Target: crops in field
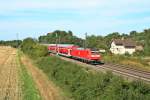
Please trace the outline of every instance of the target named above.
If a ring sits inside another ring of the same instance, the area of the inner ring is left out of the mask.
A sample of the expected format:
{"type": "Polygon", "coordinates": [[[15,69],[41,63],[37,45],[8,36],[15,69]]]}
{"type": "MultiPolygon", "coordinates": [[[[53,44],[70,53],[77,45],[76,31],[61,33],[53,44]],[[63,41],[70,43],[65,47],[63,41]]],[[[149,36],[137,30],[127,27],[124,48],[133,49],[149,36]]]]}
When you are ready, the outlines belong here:
{"type": "Polygon", "coordinates": [[[21,100],[22,98],[22,94],[19,77],[18,73],[19,69],[19,67],[18,66],[15,57],[16,59],[16,50],[12,48],[8,47],[1,47],[0,45],[0,100],[21,100]]]}
{"type": "Polygon", "coordinates": [[[65,90],[64,91],[69,93],[71,98],[75,99],[76,100],[149,100],[150,98],[150,85],[146,84],[142,82],[135,81],[131,82],[128,82],[124,80],[120,77],[112,75],[110,72],[106,73],[96,72],[86,69],[78,65],[60,59],[56,57],[43,57],[36,61],[36,63],[40,69],[41,69],[46,73],[48,77],[61,87],[65,90]]]}

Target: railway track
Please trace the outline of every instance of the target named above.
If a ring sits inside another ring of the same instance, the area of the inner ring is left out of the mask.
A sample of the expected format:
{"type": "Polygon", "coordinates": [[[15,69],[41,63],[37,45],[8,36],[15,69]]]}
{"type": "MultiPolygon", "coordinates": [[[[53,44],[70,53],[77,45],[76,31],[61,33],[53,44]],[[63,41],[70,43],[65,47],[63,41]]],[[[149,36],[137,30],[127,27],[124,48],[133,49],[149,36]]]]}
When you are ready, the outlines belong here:
{"type": "Polygon", "coordinates": [[[107,64],[103,65],[96,65],[97,69],[101,69],[101,68],[112,71],[112,72],[120,74],[129,78],[132,78],[138,80],[142,80],[147,82],[150,83],[150,72],[146,71],[138,70],[134,68],[129,67],[125,66],[127,67],[122,67],[122,65],[116,64],[107,64]]]}
{"type": "Polygon", "coordinates": [[[59,56],[60,58],[64,60],[73,62],[74,63],[79,64],[83,66],[87,66],[94,69],[98,70],[102,70],[102,68],[105,72],[107,71],[111,71],[115,74],[116,74],[120,76],[120,75],[129,79],[136,80],[142,80],[148,83],[150,83],[150,71],[141,70],[134,68],[130,66],[128,66],[117,64],[108,63],[101,65],[90,65],[79,61],[64,57],[60,56],[62,57],[59,56]]]}
{"type": "Polygon", "coordinates": [[[150,71],[137,69],[137,68],[127,65],[115,64],[111,63],[107,63],[105,64],[111,66],[116,67],[123,68],[127,70],[130,70],[135,71],[140,73],[144,73],[148,75],[150,75],[150,71]]]}

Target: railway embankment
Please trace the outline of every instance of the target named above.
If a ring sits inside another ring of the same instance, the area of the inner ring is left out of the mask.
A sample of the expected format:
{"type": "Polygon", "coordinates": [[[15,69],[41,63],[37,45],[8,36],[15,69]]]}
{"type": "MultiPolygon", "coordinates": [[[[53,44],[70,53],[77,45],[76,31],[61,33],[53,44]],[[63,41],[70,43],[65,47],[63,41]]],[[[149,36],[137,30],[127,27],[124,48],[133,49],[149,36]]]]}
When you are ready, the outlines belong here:
{"type": "Polygon", "coordinates": [[[149,63],[150,59],[148,58],[149,57],[145,58],[138,56],[134,56],[120,55],[115,55],[103,54],[105,55],[101,55],[103,56],[103,60],[108,63],[118,64],[131,67],[136,69],[150,71],[150,67],[149,63]]]}
{"type": "Polygon", "coordinates": [[[57,57],[52,56],[50,57],[45,57],[39,58],[36,62],[37,65],[49,78],[51,80],[64,90],[69,97],[74,99],[77,100],[97,100],[97,98],[99,98],[103,100],[113,100],[111,99],[118,100],[122,100],[124,99],[129,100],[133,99],[140,100],[149,100],[150,96],[150,85],[142,82],[140,81],[135,81],[129,82],[121,77],[114,75],[110,72],[104,73],[100,72],[96,72],[87,68],[82,67],[79,65],[75,64],[71,62],[65,61],[57,57]]]}

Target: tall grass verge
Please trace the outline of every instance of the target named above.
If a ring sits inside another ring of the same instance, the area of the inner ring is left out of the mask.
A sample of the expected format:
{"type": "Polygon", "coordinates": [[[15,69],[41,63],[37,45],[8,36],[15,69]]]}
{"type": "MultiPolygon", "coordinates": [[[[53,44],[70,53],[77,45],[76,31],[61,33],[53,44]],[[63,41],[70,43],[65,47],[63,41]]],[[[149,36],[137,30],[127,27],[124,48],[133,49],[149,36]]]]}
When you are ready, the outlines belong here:
{"type": "Polygon", "coordinates": [[[38,90],[36,89],[35,84],[30,74],[31,73],[28,73],[27,69],[25,67],[21,62],[21,57],[20,59],[21,54],[22,53],[18,51],[18,55],[17,58],[20,69],[20,74],[19,72],[21,83],[22,83],[21,88],[22,88],[22,92],[23,100],[42,100],[38,90]]]}

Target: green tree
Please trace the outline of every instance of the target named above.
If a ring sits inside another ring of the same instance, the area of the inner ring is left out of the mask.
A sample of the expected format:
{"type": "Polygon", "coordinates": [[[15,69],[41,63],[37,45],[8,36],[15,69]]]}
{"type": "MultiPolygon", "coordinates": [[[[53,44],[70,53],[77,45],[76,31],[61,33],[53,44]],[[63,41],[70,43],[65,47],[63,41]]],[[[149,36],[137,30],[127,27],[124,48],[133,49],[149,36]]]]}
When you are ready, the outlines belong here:
{"type": "Polygon", "coordinates": [[[40,36],[39,38],[39,42],[42,43],[46,43],[55,44],[56,42],[62,44],[73,44],[77,45],[82,46],[81,44],[83,44],[83,40],[82,39],[77,37],[73,35],[72,31],[67,31],[69,32],[57,30],[56,31],[46,34],[48,35],[40,36]]]}
{"type": "Polygon", "coordinates": [[[29,55],[29,56],[34,58],[46,56],[48,53],[47,47],[46,47],[42,45],[38,44],[36,40],[31,38],[26,38],[25,40],[24,38],[22,45],[21,46],[21,50],[25,53],[29,55]]]}
{"type": "Polygon", "coordinates": [[[20,40],[13,40],[9,41],[0,41],[0,45],[5,46],[11,46],[15,48],[19,47],[21,45],[22,41],[20,40]]]}
{"type": "Polygon", "coordinates": [[[145,34],[146,34],[145,37],[145,45],[144,50],[146,55],[149,56],[150,56],[150,29],[146,30],[144,30],[145,34]]]}

